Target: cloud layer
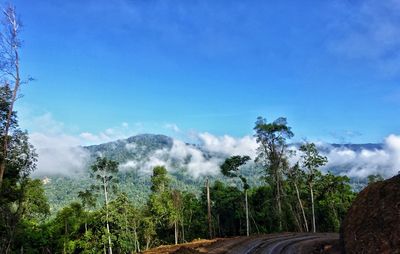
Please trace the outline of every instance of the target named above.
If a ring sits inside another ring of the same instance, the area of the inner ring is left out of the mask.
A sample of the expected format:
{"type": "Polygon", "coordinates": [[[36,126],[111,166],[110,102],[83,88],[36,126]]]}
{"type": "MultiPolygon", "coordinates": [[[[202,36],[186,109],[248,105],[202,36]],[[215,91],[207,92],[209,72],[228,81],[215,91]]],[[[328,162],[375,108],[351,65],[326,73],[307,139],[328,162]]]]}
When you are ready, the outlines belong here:
{"type": "MultiPolygon", "coordinates": [[[[120,170],[128,170],[135,169],[146,174],[151,173],[153,167],[157,165],[163,165],[173,170],[184,166],[188,175],[195,177],[218,174],[220,166],[226,157],[234,155],[247,155],[254,159],[258,145],[254,137],[248,135],[238,138],[227,135],[217,136],[207,132],[201,133],[191,133],[190,138],[196,140],[194,146],[174,138],[172,147],[153,151],[145,160],[134,160],[123,162],[120,170]]],[[[63,124],[52,119],[51,115],[47,114],[35,119],[45,127],[30,134],[30,140],[37,150],[39,156],[38,161],[38,169],[34,174],[46,175],[51,174],[73,175],[86,170],[89,154],[81,145],[105,142],[126,138],[134,132],[127,123],[123,123],[119,126],[111,128],[97,134],[86,132],[75,135],[67,135],[63,124]]],[[[365,177],[371,174],[380,174],[386,177],[392,176],[398,173],[400,169],[400,136],[390,134],[384,141],[382,149],[363,149],[355,151],[344,147],[334,147],[327,144],[318,143],[328,160],[328,164],[322,170],[338,171],[351,177],[365,177]]],[[[143,148],[132,143],[127,143],[124,148],[133,153],[143,148]]],[[[165,128],[172,128],[181,131],[175,124],[170,124],[165,128]]],[[[297,155],[291,158],[292,163],[299,159],[299,151],[297,155]]]]}
{"type": "Polygon", "coordinates": [[[326,155],[328,158],[328,163],[324,169],[327,170],[334,168],[341,168],[343,174],[353,177],[358,177],[363,178],[373,174],[379,174],[385,177],[389,177],[397,174],[400,170],[400,136],[393,135],[389,135],[385,140],[383,149],[368,150],[364,149],[358,152],[344,148],[332,148],[326,155]]]}

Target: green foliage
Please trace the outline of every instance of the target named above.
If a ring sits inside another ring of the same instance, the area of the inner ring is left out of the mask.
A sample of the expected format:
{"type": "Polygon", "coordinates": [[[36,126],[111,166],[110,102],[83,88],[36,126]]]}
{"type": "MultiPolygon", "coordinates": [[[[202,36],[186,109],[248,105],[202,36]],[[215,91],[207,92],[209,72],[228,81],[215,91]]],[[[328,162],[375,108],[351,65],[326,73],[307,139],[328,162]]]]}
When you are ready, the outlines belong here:
{"type": "Polygon", "coordinates": [[[167,177],[167,171],[165,167],[163,166],[156,166],[153,170],[153,174],[151,178],[151,182],[152,184],[151,189],[152,191],[157,193],[161,193],[168,189],[170,180],[167,177]]]}
{"type": "Polygon", "coordinates": [[[371,184],[379,181],[383,181],[385,179],[379,174],[375,174],[377,175],[369,175],[368,178],[367,176],[368,184],[371,184]]]}
{"type": "MultiPolygon", "coordinates": [[[[240,235],[245,231],[244,204],[243,195],[241,191],[236,187],[228,186],[223,183],[219,181],[215,181],[213,185],[210,188],[210,193],[212,204],[213,232],[214,230],[213,235],[221,237],[240,235]]],[[[201,199],[202,199],[203,209],[205,211],[207,210],[207,206],[206,191],[204,187],[201,199]]],[[[204,221],[206,221],[204,217],[204,221]]]]}
{"type": "Polygon", "coordinates": [[[40,180],[30,180],[29,175],[36,167],[37,156],[33,147],[29,142],[27,132],[21,131],[18,127],[17,117],[15,111],[11,114],[9,130],[7,136],[4,135],[8,112],[11,104],[11,90],[9,85],[0,86],[0,132],[2,133],[0,137],[0,143],[3,144],[7,139],[7,155],[0,151],[0,161],[5,162],[5,167],[3,179],[0,185],[0,253],[5,253],[20,247],[22,243],[19,238],[23,234],[25,226],[29,224],[24,220],[42,220],[48,213],[48,205],[40,180]]]}
{"type": "Polygon", "coordinates": [[[318,174],[318,178],[315,183],[316,217],[319,231],[324,232],[339,232],[340,224],[355,197],[355,193],[353,192],[349,183],[350,179],[346,176],[336,176],[331,173],[324,174],[318,174]]]}
{"type": "Polygon", "coordinates": [[[319,154],[315,144],[313,143],[306,143],[302,145],[301,145],[299,149],[299,150],[304,153],[301,155],[302,160],[302,164],[308,171],[309,177],[309,181],[313,181],[313,177],[318,168],[324,166],[327,162],[328,161],[326,157],[319,154]]]}
{"type": "MultiPolygon", "coordinates": [[[[13,135],[9,163],[4,186],[10,187],[1,189],[1,217],[0,232],[2,246],[9,245],[13,251],[23,251],[27,253],[102,253],[110,247],[114,253],[126,253],[139,252],[156,245],[190,241],[197,238],[204,238],[208,236],[207,219],[207,202],[203,179],[188,178],[183,168],[176,168],[171,175],[163,165],[155,167],[150,178],[135,171],[118,172],[118,162],[107,158],[95,158],[91,167],[90,182],[85,176],[80,179],[66,178],[54,178],[44,186],[40,180],[32,180],[27,177],[35,166],[35,153],[25,134],[16,130],[13,135]],[[52,208],[57,208],[49,218],[49,206],[46,195],[52,199],[52,208]],[[63,201],[58,207],[54,205],[55,201],[63,201]]],[[[310,224],[312,215],[310,192],[310,186],[313,186],[315,205],[315,216],[319,231],[338,231],[342,220],[355,195],[351,188],[348,177],[320,173],[319,168],[327,162],[325,157],[320,156],[315,144],[305,144],[299,149],[302,153],[301,161],[293,166],[289,166],[288,159],[292,154],[287,148],[286,140],[294,135],[284,118],[280,118],[270,124],[260,117],[255,124],[256,136],[259,146],[256,162],[262,167],[265,181],[250,186],[247,181],[251,173],[243,165],[251,159],[247,156],[234,156],[226,159],[220,168],[223,175],[210,178],[214,182],[210,188],[213,234],[220,237],[244,235],[246,231],[245,208],[243,189],[248,193],[250,225],[250,233],[269,233],[283,231],[304,231],[304,224],[299,203],[303,204],[306,222],[310,224]]],[[[127,144],[121,143],[116,151],[110,143],[103,145],[117,157],[118,150],[127,144]]],[[[166,138],[160,147],[167,147],[171,145],[166,138]]],[[[135,140],[135,144],[142,141],[148,138],[135,140]]]]}
{"type": "Polygon", "coordinates": [[[21,205],[22,209],[22,218],[26,220],[30,220],[43,221],[50,213],[48,201],[45,195],[42,182],[38,179],[33,180],[28,178],[25,183],[25,193],[23,197],[21,205]]]}
{"type": "Polygon", "coordinates": [[[247,179],[241,174],[239,174],[239,168],[245,164],[246,162],[250,160],[250,156],[233,156],[231,157],[226,159],[222,165],[220,166],[221,172],[224,175],[228,177],[239,177],[243,183],[243,187],[246,191],[250,187],[247,182],[247,179]]]}
{"type": "Polygon", "coordinates": [[[292,138],[294,135],[287,123],[286,118],[279,118],[269,124],[263,117],[258,117],[254,129],[256,132],[255,136],[258,144],[257,155],[255,162],[260,164],[264,168],[266,182],[270,185],[274,192],[275,200],[274,206],[277,211],[273,213],[277,215],[277,220],[279,223],[279,231],[283,230],[283,214],[282,210],[285,196],[284,181],[284,175],[289,167],[288,158],[290,154],[287,150],[286,140],[292,138]]]}

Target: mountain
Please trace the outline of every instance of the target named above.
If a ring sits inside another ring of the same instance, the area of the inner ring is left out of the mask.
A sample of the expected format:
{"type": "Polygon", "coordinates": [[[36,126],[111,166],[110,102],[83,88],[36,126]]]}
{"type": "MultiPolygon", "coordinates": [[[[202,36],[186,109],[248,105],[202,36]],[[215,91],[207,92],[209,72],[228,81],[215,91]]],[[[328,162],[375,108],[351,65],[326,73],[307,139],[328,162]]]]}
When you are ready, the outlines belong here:
{"type": "MultiPolygon", "coordinates": [[[[83,147],[83,149],[89,156],[86,164],[82,166],[82,172],[77,175],[64,176],[60,175],[50,175],[42,176],[46,191],[54,211],[77,198],[78,191],[88,188],[91,183],[88,170],[89,166],[97,156],[101,155],[120,162],[120,171],[118,175],[120,190],[125,192],[139,204],[143,204],[150,191],[150,176],[153,167],[157,165],[165,165],[169,171],[172,186],[181,190],[186,190],[199,194],[204,184],[205,175],[213,180],[217,179],[234,184],[239,184],[234,180],[225,178],[219,174],[219,166],[228,155],[217,151],[210,152],[205,146],[185,143],[174,140],[170,137],[163,135],[144,134],[102,144],[83,147]]],[[[332,151],[350,151],[357,153],[363,150],[379,150],[384,147],[380,144],[333,144],[320,147],[321,152],[328,154],[332,151]]],[[[262,183],[262,171],[253,165],[245,168],[245,175],[249,180],[250,185],[258,185],[262,183]]],[[[336,165],[329,170],[336,172],[346,172],[352,165],[346,164],[336,165]]]]}
{"type": "Polygon", "coordinates": [[[98,145],[94,145],[85,147],[84,148],[89,151],[92,156],[100,155],[101,154],[106,156],[111,159],[118,161],[119,163],[123,163],[129,160],[142,160],[150,156],[154,152],[158,150],[167,149],[171,149],[173,144],[173,139],[164,135],[143,134],[141,135],[134,136],[127,139],[110,142],[98,145]]]}
{"type": "MultiPolygon", "coordinates": [[[[151,184],[150,177],[152,168],[157,165],[165,165],[169,171],[172,186],[183,191],[187,190],[194,193],[199,194],[204,183],[204,177],[200,174],[194,177],[193,172],[189,172],[187,169],[193,167],[192,162],[200,157],[204,161],[210,160],[215,161],[214,167],[218,166],[217,162],[225,159],[220,157],[216,161],[217,154],[204,151],[197,145],[182,143],[177,147],[174,143],[173,139],[164,135],[143,134],[124,139],[102,144],[83,147],[83,150],[89,154],[87,163],[83,165],[83,169],[81,173],[74,175],[41,175],[50,204],[53,212],[64,206],[72,201],[77,201],[77,193],[80,191],[90,187],[92,180],[89,176],[89,167],[96,157],[101,155],[120,163],[120,171],[118,175],[119,181],[119,189],[125,192],[139,204],[144,204],[149,193],[151,184]],[[174,153],[173,158],[169,153],[174,153]]],[[[217,175],[210,178],[230,181],[221,176],[217,175]]]]}

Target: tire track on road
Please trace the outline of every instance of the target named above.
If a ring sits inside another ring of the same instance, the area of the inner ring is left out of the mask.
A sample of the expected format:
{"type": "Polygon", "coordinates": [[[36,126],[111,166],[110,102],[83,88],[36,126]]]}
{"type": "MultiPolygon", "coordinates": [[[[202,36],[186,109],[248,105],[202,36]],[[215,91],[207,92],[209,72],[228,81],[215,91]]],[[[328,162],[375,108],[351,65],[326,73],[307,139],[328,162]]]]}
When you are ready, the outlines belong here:
{"type": "Polygon", "coordinates": [[[216,254],[285,254],[310,253],[314,249],[324,245],[324,243],[328,243],[338,238],[337,234],[311,233],[282,233],[284,234],[265,235],[224,239],[204,249],[207,253],[216,254]]]}

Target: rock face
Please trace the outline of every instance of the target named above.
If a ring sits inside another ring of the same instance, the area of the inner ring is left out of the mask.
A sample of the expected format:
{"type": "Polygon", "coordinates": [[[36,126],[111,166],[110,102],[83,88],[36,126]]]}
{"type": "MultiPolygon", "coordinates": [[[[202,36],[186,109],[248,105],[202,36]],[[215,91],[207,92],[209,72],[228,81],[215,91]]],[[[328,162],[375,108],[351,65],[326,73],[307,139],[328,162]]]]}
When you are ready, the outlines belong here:
{"type": "Polygon", "coordinates": [[[390,179],[372,184],[368,186],[362,191],[361,191],[349,210],[347,215],[342,225],[341,239],[345,253],[387,253],[393,254],[400,253],[400,174],[390,179]]]}

